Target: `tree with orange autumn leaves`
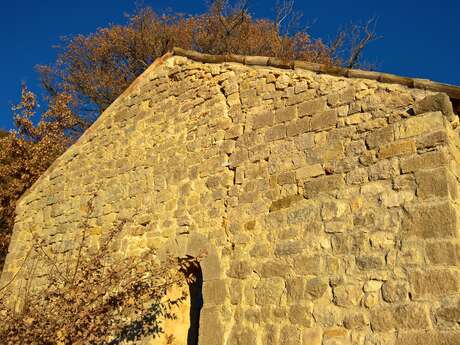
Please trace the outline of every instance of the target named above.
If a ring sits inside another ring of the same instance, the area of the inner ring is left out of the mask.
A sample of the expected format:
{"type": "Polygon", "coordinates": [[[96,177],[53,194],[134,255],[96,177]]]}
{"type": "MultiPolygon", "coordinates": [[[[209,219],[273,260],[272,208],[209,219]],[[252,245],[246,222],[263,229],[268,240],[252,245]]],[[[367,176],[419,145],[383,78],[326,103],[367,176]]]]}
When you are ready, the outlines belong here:
{"type": "Polygon", "coordinates": [[[47,110],[37,114],[37,97],[23,85],[21,102],[13,109],[15,130],[8,134],[0,134],[0,270],[6,255],[13,224],[16,201],[38,178],[49,166],[154,60],[169,51],[175,46],[212,54],[232,53],[246,55],[274,56],[285,59],[295,59],[354,68],[360,63],[362,52],[369,43],[377,39],[374,28],[375,21],[371,20],[363,25],[351,25],[349,29],[340,31],[335,39],[329,43],[311,37],[306,30],[299,29],[299,16],[294,7],[294,0],[284,0],[276,4],[274,19],[257,19],[250,15],[248,0],[233,4],[228,0],[214,0],[205,13],[198,15],[165,14],[160,16],[150,7],[141,8],[127,18],[127,23],[123,25],[111,25],[88,35],[79,35],[63,40],[55,64],[37,66],[39,77],[46,94],[47,110]]]}

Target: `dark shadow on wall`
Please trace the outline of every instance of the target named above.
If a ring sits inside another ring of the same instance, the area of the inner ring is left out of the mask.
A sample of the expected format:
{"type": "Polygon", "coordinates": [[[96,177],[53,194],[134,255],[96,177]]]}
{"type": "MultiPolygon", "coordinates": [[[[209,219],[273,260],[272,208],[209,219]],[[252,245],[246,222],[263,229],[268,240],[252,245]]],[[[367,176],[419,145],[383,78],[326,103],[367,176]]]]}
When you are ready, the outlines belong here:
{"type": "Polygon", "coordinates": [[[188,331],[187,340],[187,345],[198,345],[199,331],[199,324],[201,309],[203,305],[203,300],[202,289],[203,283],[202,270],[199,264],[191,269],[193,271],[189,272],[195,277],[195,281],[191,284],[189,284],[190,304],[190,326],[188,331]]]}
{"type": "Polygon", "coordinates": [[[149,309],[145,315],[139,320],[134,321],[130,324],[122,329],[119,335],[114,339],[107,344],[110,345],[118,345],[125,342],[135,341],[140,339],[145,336],[151,335],[155,338],[165,332],[161,325],[161,321],[159,319],[161,316],[168,317],[167,313],[165,313],[164,308],[160,303],[154,303],[149,309]]]}
{"type": "MultiPolygon", "coordinates": [[[[162,326],[162,319],[168,319],[173,320],[177,318],[174,312],[170,312],[166,311],[165,306],[160,303],[153,303],[147,312],[143,315],[141,319],[134,321],[123,329],[117,337],[106,344],[111,345],[117,345],[138,340],[146,336],[160,337],[165,331],[162,326]]],[[[195,277],[194,282],[189,284],[190,308],[189,312],[190,324],[187,335],[187,345],[198,345],[199,333],[199,325],[201,309],[203,305],[203,297],[202,293],[203,281],[202,271],[199,264],[190,268],[186,275],[195,277]]]]}

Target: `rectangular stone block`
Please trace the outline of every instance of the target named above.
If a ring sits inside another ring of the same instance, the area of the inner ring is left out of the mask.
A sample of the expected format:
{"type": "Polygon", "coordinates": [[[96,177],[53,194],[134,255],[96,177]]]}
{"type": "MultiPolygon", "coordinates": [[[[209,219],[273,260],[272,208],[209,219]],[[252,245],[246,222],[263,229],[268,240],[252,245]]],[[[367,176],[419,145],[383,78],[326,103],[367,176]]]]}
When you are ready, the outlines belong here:
{"type": "Polygon", "coordinates": [[[442,129],[445,127],[444,121],[444,117],[441,112],[433,112],[431,113],[427,113],[420,116],[412,117],[404,121],[394,124],[395,132],[395,139],[401,139],[416,136],[442,129]]]}
{"type": "Polygon", "coordinates": [[[435,242],[430,242],[426,243],[425,250],[427,258],[429,263],[433,265],[443,265],[454,266],[458,264],[457,246],[454,242],[448,241],[437,241],[435,242]]]}
{"type": "Polygon", "coordinates": [[[293,210],[289,210],[287,217],[288,224],[292,225],[293,224],[302,224],[306,225],[316,220],[319,220],[319,208],[317,204],[313,201],[308,201],[307,203],[303,203],[301,208],[297,208],[293,210]]]}
{"type": "Polygon", "coordinates": [[[415,205],[406,207],[406,213],[403,218],[402,225],[405,237],[437,238],[445,239],[459,236],[457,228],[458,223],[457,216],[458,218],[457,212],[450,201],[444,201],[442,202],[426,204],[422,203],[415,205]]]}
{"type": "Polygon", "coordinates": [[[424,299],[432,297],[442,297],[451,294],[457,294],[460,292],[459,277],[459,271],[455,269],[431,269],[427,271],[417,271],[411,272],[409,276],[412,292],[412,298],[417,299],[424,299]]]}
{"type": "Polygon", "coordinates": [[[272,203],[269,209],[271,211],[269,212],[273,212],[283,209],[287,208],[303,199],[304,198],[300,195],[295,194],[297,195],[290,195],[272,202],[272,203]]]}
{"type": "Polygon", "coordinates": [[[433,132],[420,136],[416,138],[416,143],[417,149],[422,149],[433,148],[437,146],[440,146],[447,145],[448,141],[448,135],[446,131],[444,130],[441,130],[433,132]]]}
{"type": "Polygon", "coordinates": [[[398,329],[425,329],[430,328],[431,324],[429,314],[425,306],[421,304],[412,303],[395,307],[381,307],[372,309],[371,314],[371,327],[376,332],[386,332],[398,329]]]}
{"type": "Polygon", "coordinates": [[[311,120],[311,130],[314,131],[327,129],[336,127],[337,121],[337,111],[333,109],[328,111],[321,113],[314,114],[311,120]]]}
{"type": "Polygon", "coordinates": [[[442,113],[450,120],[455,117],[453,110],[452,104],[449,98],[446,94],[442,93],[438,93],[436,94],[427,96],[423,99],[415,103],[413,107],[413,111],[415,114],[419,114],[428,112],[439,111],[442,113]]]}
{"type": "Polygon", "coordinates": [[[249,158],[251,162],[255,162],[264,160],[268,158],[269,156],[269,147],[266,146],[268,145],[262,144],[254,147],[249,150],[249,158]]]}
{"type": "Polygon", "coordinates": [[[253,129],[258,129],[264,127],[273,126],[274,122],[274,112],[270,111],[267,111],[267,112],[260,114],[254,116],[253,121],[253,129]]]}
{"type": "Polygon", "coordinates": [[[239,166],[244,163],[243,162],[247,161],[249,157],[248,152],[246,149],[240,149],[242,150],[237,150],[231,155],[229,159],[229,163],[231,167],[235,167],[239,166]]]}
{"type": "Polygon", "coordinates": [[[418,155],[414,155],[407,158],[401,159],[401,169],[403,173],[414,172],[421,169],[430,169],[435,168],[441,166],[447,165],[448,161],[448,157],[445,151],[439,150],[440,151],[429,152],[422,154],[418,155]]]}
{"type": "Polygon", "coordinates": [[[298,303],[297,304],[291,305],[289,309],[288,316],[290,322],[294,325],[298,325],[301,327],[310,327],[312,326],[311,305],[302,305],[298,303]]]}
{"type": "Polygon", "coordinates": [[[369,270],[373,271],[378,270],[384,268],[385,264],[385,257],[382,255],[377,255],[373,254],[375,255],[363,255],[356,257],[356,264],[360,270],[369,270]]]}
{"type": "Polygon", "coordinates": [[[219,307],[204,307],[200,313],[199,341],[199,342],[204,344],[213,345],[220,345],[225,342],[224,337],[225,328],[221,316],[221,311],[219,307]]]}
{"type": "Polygon", "coordinates": [[[225,280],[217,279],[219,280],[211,280],[203,282],[203,300],[206,306],[216,305],[220,305],[224,304],[227,294],[227,288],[225,280]]]}
{"type": "Polygon", "coordinates": [[[282,139],[286,137],[286,133],[287,133],[285,125],[281,124],[267,129],[265,136],[265,141],[269,142],[272,141],[282,139]]]}
{"type": "Polygon", "coordinates": [[[295,106],[291,106],[283,109],[280,109],[275,112],[275,123],[287,122],[288,121],[293,120],[296,116],[296,108],[295,106]]]}
{"type": "Polygon", "coordinates": [[[440,321],[452,323],[456,323],[460,322],[460,299],[457,298],[457,299],[456,303],[455,301],[449,302],[445,304],[440,308],[436,310],[435,315],[436,315],[436,319],[440,321]]]}
{"type": "Polygon", "coordinates": [[[453,199],[457,199],[457,180],[445,167],[438,168],[429,170],[421,170],[416,172],[415,175],[417,186],[417,196],[423,199],[434,198],[443,198],[450,197],[453,199]]]}
{"type": "Polygon", "coordinates": [[[296,177],[294,172],[290,171],[281,174],[277,176],[276,180],[279,185],[294,184],[296,183],[296,177]]]}
{"type": "Polygon", "coordinates": [[[287,345],[296,345],[301,344],[302,338],[302,333],[300,329],[296,326],[292,325],[286,325],[281,329],[280,338],[280,344],[287,345]]]}
{"type": "Polygon", "coordinates": [[[429,330],[427,331],[401,332],[398,334],[397,341],[397,345],[456,345],[460,344],[460,331],[455,330],[449,331],[437,331],[429,330]]]}
{"type": "Polygon", "coordinates": [[[256,304],[264,306],[270,304],[275,305],[279,305],[281,301],[281,298],[284,292],[285,286],[285,281],[283,278],[275,277],[273,278],[265,278],[260,280],[256,287],[255,292],[255,300],[256,304]]]}
{"type": "Polygon", "coordinates": [[[394,132],[393,127],[386,127],[378,130],[372,131],[367,135],[366,139],[366,143],[370,149],[374,149],[380,146],[384,146],[387,145],[394,140],[394,132]]]}
{"type": "Polygon", "coordinates": [[[308,328],[304,329],[303,334],[303,344],[308,345],[321,345],[322,343],[322,329],[318,327],[319,328],[308,328]]]}
{"type": "Polygon", "coordinates": [[[288,278],[286,281],[286,291],[288,304],[291,304],[298,303],[298,301],[303,300],[304,296],[305,284],[305,278],[303,277],[296,277],[294,278],[288,278]]]}
{"type": "Polygon", "coordinates": [[[345,184],[344,179],[342,175],[329,175],[327,176],[318,177],[312,180],[305,182],[304,187],[304,194],[305,198],[314,198],[320,193],[331,193],[339,190],[344,188],[345,184]]]}
{"type": "Polygon", "coordinates": [[[310,116],[323,111],[326,110],[326,100],[321,98],[320,98],[318,99],[317,99],[305,102],[298,105],[298,111],[299,117],[310,116]]]}
{"type": "Polygon", "coordinates": [[[239,124],[229,129],[225,132],[225,139],[235,139],[242,135],[244,130],[244,129],[243,125],[239,124]]]}
{"type": "Polygon", "coordinates": [[[330,142],[322,144],[317,145],[317,148],[310,150],[306,151],[307,160],[310,164],[315,163],[321,163],[331,161],[338,165],[340,164],[339,160],[344,158],[344,148],[342,142],[339,141],[335,142],[330,142]]]}
{"type": "Polygon", "coordinates": [[[309,131],[310,130],[310,126],[311,118],[309,117],[305,117],[301,119],[298,119],[300,120],[290,122],[287,127],[287,136],[289,137],[298,135],[309,131]]]}
{"type": "Polygon", "coordinates": [[[410,154],[416,152],[416,146],[414,140],[403,140],[401,141],[394,142],[384,146],[380,147],[378,154],[379,158],[383,159],[410,154]]]}
{"type": "Polygon", "coordinates": [[[325,174],[324,170],[321,165],[322,164],[316,164],[312,165],[308,165],[298,169],[295,171],[296,175],[297,180],[302,180],[306,178],[315,177],[325,174]]]}
{"type": "Polygon", "coordinates": [[[316,275],[320,273],[322,268],[322,258],[317,255],[294,255],[294,270],[297,274],[302,275],[316,275]]]}
{"type": "Polygon", "coordinates": [[[345,104],[348,104],[354,101],[355,96],[356,92],[354,88],[350,87],[338,93],[332,94],[328,96],[328,104],[335,107],[338,106],[345,104]]]}

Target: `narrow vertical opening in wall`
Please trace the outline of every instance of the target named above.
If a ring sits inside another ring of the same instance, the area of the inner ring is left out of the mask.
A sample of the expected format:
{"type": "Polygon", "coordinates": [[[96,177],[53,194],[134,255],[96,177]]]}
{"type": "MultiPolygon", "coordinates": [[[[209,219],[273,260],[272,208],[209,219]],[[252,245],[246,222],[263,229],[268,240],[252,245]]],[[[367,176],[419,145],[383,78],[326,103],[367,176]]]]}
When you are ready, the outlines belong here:
{"type": "Polygon", "coordinates": [[[460,99],[455,99],[451,98],[451,100],[453,107],[455,113],[460,116],[460,99]]]}
{"type": "Polygon", "coordinates": [[[187,339],[187,345],[198,345],[199,329],[199,325],[201,309],[203,305],[203,299],[202,290],[203,282],[202,271],[199,264],[192,267],[189,273],[195,277],[195,281],[189,284],[190,308],[189,316],[190,318],[190,325],[188,330],[187,339]]]}

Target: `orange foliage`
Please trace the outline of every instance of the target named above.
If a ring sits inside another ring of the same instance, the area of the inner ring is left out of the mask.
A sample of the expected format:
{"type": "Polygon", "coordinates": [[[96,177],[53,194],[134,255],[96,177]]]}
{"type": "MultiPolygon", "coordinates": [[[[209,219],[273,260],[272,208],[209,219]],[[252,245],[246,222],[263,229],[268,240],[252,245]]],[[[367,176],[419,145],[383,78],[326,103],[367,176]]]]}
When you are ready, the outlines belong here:
{"type": "Polygon", "coordinates": [[[71,131],[77,128],[82,123],[73,113],[71,109],[72,98],[66,93],[59,94],[50,102],[48,110],[42,114],[41,118],[37,124],[33,122],[37,106],[36,96],[23,85],[21,102],[13,108],[16,129],[0,139],[0,254],[0,268],[2,267],[6,253],[13,224],[15,205],[20,196],[28,189],[59,155],[63,153],[72,141],[71,131]]]}

